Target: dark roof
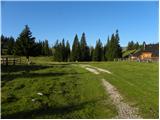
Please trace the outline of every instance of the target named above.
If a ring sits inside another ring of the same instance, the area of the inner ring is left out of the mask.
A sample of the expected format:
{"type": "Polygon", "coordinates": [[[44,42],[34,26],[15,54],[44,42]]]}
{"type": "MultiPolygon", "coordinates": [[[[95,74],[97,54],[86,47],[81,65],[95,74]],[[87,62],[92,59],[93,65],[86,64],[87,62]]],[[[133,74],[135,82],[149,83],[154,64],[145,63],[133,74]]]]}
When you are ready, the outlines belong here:
{"type": "Polygon", "coordinates": [[[152,53],[152,57],[158,57],[159,55],[159,43],[157,44],[151,44],[145,45],[145,48],[144,49],[133,54],[133,56],[138,56],[143,52],[151,52],[152,53]]]}
{"type": "Polygon", "coordinates": [[[144,51],[147,52],[152,52],[152,56],[157,57],[155,56],[159,56],[159,43],[157,44],[152,44],[146,45],[144,51]]]}

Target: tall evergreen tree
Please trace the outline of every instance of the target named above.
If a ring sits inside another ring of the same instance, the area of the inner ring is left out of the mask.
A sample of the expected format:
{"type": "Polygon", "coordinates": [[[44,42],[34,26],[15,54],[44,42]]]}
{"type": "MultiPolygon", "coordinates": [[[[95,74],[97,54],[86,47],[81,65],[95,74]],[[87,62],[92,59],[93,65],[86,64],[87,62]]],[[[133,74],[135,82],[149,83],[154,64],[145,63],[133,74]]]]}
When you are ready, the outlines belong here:
{"type": "Polygon", "coordinates": [[[104,56],[105,60],[109,60],[107,59],[108,55],[108,51],[110,42],[109,37],[109,35],[107,41],[106,45],[104,49],[105,53],[104,51],[104,56]]]}
{"type": "Polygon", "coordinates": [[[72,49],[72,60],[75,61],[80,61],[81,52],[80,47],[79,38],[78,40],[78,36],[76,33],[76,35],[73,42],[72,49]]]}
{"type": "Polygon", "coordinates": [[[81,59],[80,57],[81,61],[88,61],[89,59],[89,47],[87,45],[85,34],[86,33],[83,33],[81,39],[80,43],[81,51],[81,59]]]}
{"type": "Polygon", "coordinates": [[[57,61],[61,62],[62,60],[62,47],[61,42],[60,44],[58,40],[57,40],[53,48],[54,49],[53,52],[54,60],[57,61]]]}
{"type": "Polygon", "coordinates": [[[64,37],[61,44],[61,52],[62,56],[61,54],[62,58],[62,61],[66,61],[66,50],[64,37]]]}
{"type": "Polygon", "coordinates": [[[107,52],[106,57],[107,55],[107,60],[112,61],[114,58],[114,52],[115,54],[114,47],[114,38],[115,40],[114,34],[112,34],[111,39],[108,44],[107,52]]]}
{"type": "Polygon", "coordinates": [[[96,61],[102,61],[103,55],[103,51],[102,44],[99,38],[97,42],[96,41],[96,45],[93,55],[93,60],[96,61]]]}
{"type": "Polygon", "coordinates": [[[35,37],[32,37],[32,34],[27,24],[24,29],[20,34],[16,41],[16,53],[20,55],[25,55],[28,61],[29,61],[29,56],[31,56],[35,53],[33,53],[33,49],[35,48],[35,37]]]}
{"type": "Polygon", "coordinates": [[[45,39],[43,48],[44,50],[44,55],[48,56],[49,54],[49,44],[47,39],[46,41],[45,39]]]}
{"type": "Polygon", "coordinates": [[[116,31],[115,38],[116,44],[115,42],[116,50],[116,54],[115,58],[122,58],[122,49],[119,42],[120,40],[119,34],[117,29],[116,31]]]}
{"type": "Polygon", "coordinates": [[[90,48],[90,60],[91,62],[94,58],[94,47],[92,45],[90,48]]]}
{"type": "Polygon", "coordinates": [[[66,61],[70,61],[70,45],[67,39],[66,46],[66,61]]]}
{"type": "Polygon", "coordinates": [[[140,46],[138,42],[136,42],[134,46],[134,47],[136,50],[140,48],[140,46]]]}
{"type": "Polygon", "coordinates": [[[134,48],[134,43],[135,42],[131,41],[129,42],[128,43],[127,50],[133,50],[134,48]]]}
{"type": "Polygon", "coordinates": [[[119,37],[118,30],[116,30],[116,34],[114,34],[116,35],[112,34],[111,39],[109,42],[107,50],[108,51],[106,55],[107,59],[107,60],[112,61],[116,58],[121,58],[122,56],[122,50],[119,43],[120,38],[119,37]]]}
{"type": "Polygon", "coordinates": [[[9,55],[13,55],[14,53],[15,45],[15,41],[13,37],[10,37],[7,42],[7,54],[9,55]]]}

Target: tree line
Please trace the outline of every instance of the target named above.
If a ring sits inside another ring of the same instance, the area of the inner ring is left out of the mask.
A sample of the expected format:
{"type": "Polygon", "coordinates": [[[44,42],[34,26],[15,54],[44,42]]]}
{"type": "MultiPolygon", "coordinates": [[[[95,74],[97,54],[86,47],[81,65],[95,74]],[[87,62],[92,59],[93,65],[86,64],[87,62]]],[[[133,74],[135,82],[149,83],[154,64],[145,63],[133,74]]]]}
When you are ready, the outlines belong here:
{"type": "Polygon", "coordinates": [[[120,39],[119,35],[118,30],[109,37],[109,35],[105,45],[104,46],[99,38],[96,42],[96,43],[95,47],[91,46],[89,46],[88,47],[85,33],[82,33],[80,40],[77,34],[75,35],[74,40],[72,46],[70,46],[69,41],[61,40],[60,42],[58,39],[52,47],[49,46],[48,40],[47,40],[36,42],[36,38],[32,36],[32,33],[29,28],[27,24],[25,27],[16,39],[12,37],[7,37],[1,36],[1,49],[2,47],[1,54],[3,55],[7,54],[8,55],[14,55],[25,56],[29,61],[29,56],[41,56],[39,55],[46,56],[53,56],[55,61],[61,61],[59,62],[66,61],[112,61],[116,58],[121,58],[122,56],[122,49],[119,43],[120,39]]]}
{"type": "Polygon", "coordinates": [[[115,34],[113,33],[110,39],[109,36],[106,45],[103,46],[103,45],[100,39],[99,38],[96,42],[96,46],[94,47],[92,46],[90,47],[87,45],[85,33],[82,33],[82,35],[80,41],[77,34],[75,35],[73,43],[71,49],[70,49],[68,40],[65,45],[65,43],[64,39],[61,41],[59,41],[57,40],[53,48],[53,55],[55,60],[58,61],[112,61],[116,58],[121,58],[122,56],[122,49],[119,43],[120,38],[119,37],[118,31],[117,29],[115,34]]]}
{"type": "Polygon", "coordinates": [[[29,27],[27,26],[29,25],[26,25],[22,32],[19,35],[17,39],[15,39],[12,37],[6,37],[2,35],[1,36],[1,55],[13,55],[26,56],[27,59],[29,59],[29,56],[38,56],[42,55],[43,56],[47,56],[52,55],[52,51],[50,47],[49,46],[48,40],[41,41],[37,42],[35,41],[35,37],[32,37],[32,32],[31,32],[29,27]]]}

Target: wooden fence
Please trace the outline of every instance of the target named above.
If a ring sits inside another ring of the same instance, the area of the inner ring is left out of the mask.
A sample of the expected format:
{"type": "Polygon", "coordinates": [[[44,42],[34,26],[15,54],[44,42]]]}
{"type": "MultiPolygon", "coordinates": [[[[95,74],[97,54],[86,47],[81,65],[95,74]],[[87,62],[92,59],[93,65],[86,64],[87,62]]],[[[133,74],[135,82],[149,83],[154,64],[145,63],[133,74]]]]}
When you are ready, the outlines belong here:
{"type": "Polygon", "coordinates": [[[21,57],[1,57],[1,64],[3,65],[7,65],[5,66],[9,65],[13,65],[20,64],[22,63],[21,57]]]}
{"type": "Polygon", "coordinates": [[[159,57],[154,57],[150,58],[143,59],[135,58],[134,59],[128,58],[119,58],[113,60],[115,61],[130,61],[143,62],[159,62],[159,57]]]}

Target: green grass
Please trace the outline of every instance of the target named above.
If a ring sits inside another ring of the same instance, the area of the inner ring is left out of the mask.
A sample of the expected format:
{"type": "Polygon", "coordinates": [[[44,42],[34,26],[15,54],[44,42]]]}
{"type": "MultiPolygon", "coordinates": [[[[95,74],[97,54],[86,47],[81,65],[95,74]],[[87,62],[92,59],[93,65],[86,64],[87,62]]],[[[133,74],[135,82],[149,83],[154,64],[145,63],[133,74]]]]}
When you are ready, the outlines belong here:
{"type": "MultiPolygon", "coordinates": [[[[79,64],[60,62],[62,63],[54,62],[52,57],[31,57],[32,65],[18,65],[14,66],[10,65],[9,67],[1,66],[1,88],[1,112],[2,118],[78,118],[112,118],[117,115],[117,111],[114,105],[112,105],[112,102],[106,94],[101,82],[100,79],[104,78],[116,87],[121,94],[124,98],[124,100],[134,106],[139,108],[140,115],[144,118],[159,118],[158,89],[159,88],[158,81],[158,63],[149,63],[127,62],[86,62],[86,64],[91,64],[91,65],[106,69],[114,74],[101,73],[100,75],[95,75],[76,65],[79,64]],[[43,93],[43,97],[36,94],[39,92],[43,93]],[[35,102],[32,101],[34,98],[35,102]]],[[[21,58],[25,60],[25,57],[21,58]]]]}
{"type": "Polygon", "coordinates": [[[69,63],[53,63],[51,57],[35,57],[37,58],[31,57],[33,65],[25,65],[7,66],[9,67],[2,66],[2,75],[1,82],[2,80],[1,99],[1,117],[4,118],[111,118],[117,116],[117,111],[115,107],[112,103],[109,98],[106,94],[102,85],[99,80],[99,76],[94,75],[90,73],[84,69],[73,65],[69,63]],[[39,92],[43,93],[43,96],[37,95],[38,91],[39,92]],[[32,101],[34,98],[34,102],[32,101]]]}
{"type": "Polygon", "coordinates": [[[158,63],[148,63],[128,62],[102,62],[96,63],[92,62],[94,63],[90,63],[91,65],[106,69],[113,73],[112,75],[111,75],[104,73],[101,74],[101,77],[103,77],[112,84],[117,87],[117,88],[124,97],[126,101],[130,103],[130,104],[139,108],[140,113],[143,118],[159,118],[159,106],[158,101],[159,92],[158,94],[159,88],[158,79],[158,63]]]}

